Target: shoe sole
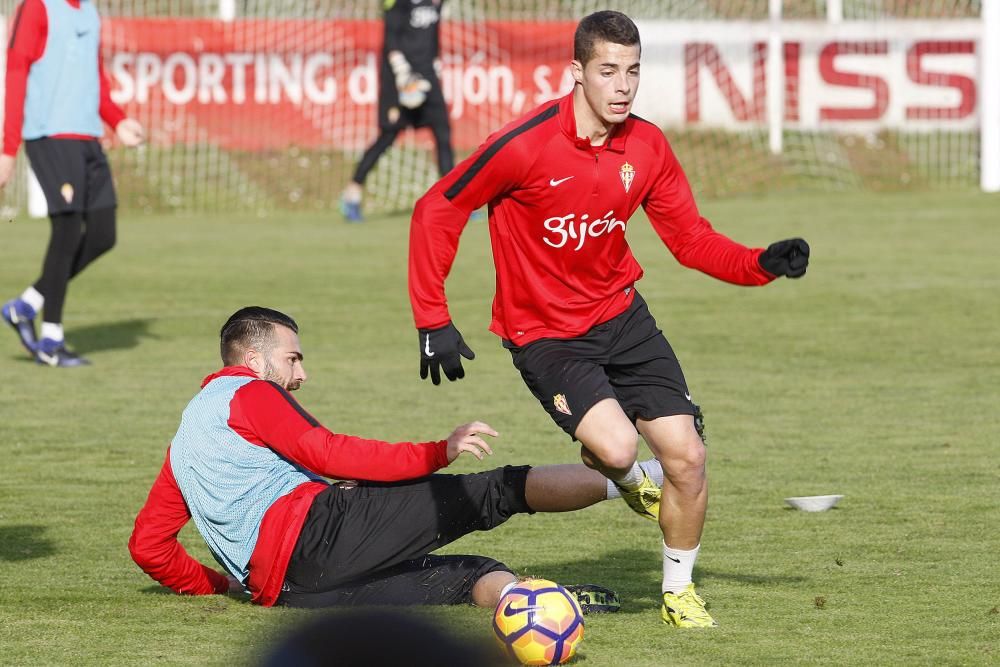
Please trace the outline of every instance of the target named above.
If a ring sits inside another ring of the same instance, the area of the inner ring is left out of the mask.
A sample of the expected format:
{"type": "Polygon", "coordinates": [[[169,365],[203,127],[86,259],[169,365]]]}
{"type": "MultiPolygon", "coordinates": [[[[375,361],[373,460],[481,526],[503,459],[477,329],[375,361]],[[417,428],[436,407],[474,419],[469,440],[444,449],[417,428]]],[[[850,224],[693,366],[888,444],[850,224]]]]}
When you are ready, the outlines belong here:
{"type": "Polygon", "coordinates": [[[671,620],[662,620],[663,624],[672,627],[680,629],[708,629],[718,627],[718,623],[711,625],[704,625],[686,624],[684,625],[678,624],[671,620]]]}
{"type": "Polygon", "coordinates": [[[45,366],[60,368],[70,368],[90,365],[89,361],[81,357],[74,358],[68,363],[63,363],[61,359],[57,357],[53,358],[54,363],[42,358],[41,353],[36,353],[35,358],[37,364],[45,366]]]}
{"type": "Polygon", "coordinates": [[[39,349],[37,349],[34,356],[37,363],[45,366],[61,368],[69,368],[90,365],[90,361],[85,358],[74,354],[66,357],[60,355],[58,350],[55,354],[49,355],[39,349]]]}
{"type": "Polygon", "coordinates": [[[667,611],[668,607],[664,606],[661,606],[661,619],[664,624],[674,627],[687,629],[688,628],[705,628],[718,627],[718,623],[712,619],[712,623],[707,625],[689,622],[684,622],[688,619],[677,620],[667,611]]]}
{"type": "Polygon", "coordinates": [[[56,368],[73,368],[91,365],[89,361],[83,360],[77,361],[73,363],[49,363],[40,359],[36,358],[36,363],[44,366],[56,368]]]}
{"type": "MultiPolygon", "coordinates": [[[[651,521],[657,522],[659,521],[658,510],[658,504],[657,507],[657,513],[655,514],[646,509],[641,510],[634,507],[625,500],[625,502],[628,508],[641,517],[651,521]]],[[[623,498],[624,501],[624,495],[623,498]]]]}
{"type": "Polygon", "coordinates": [[[600,586],[589,584],[582,585],[571,585],[564,587],[572,594],[579,604],[583,614],[615,613],[620,611],[621,605],[619,597],[615,592],[600,586]]]}

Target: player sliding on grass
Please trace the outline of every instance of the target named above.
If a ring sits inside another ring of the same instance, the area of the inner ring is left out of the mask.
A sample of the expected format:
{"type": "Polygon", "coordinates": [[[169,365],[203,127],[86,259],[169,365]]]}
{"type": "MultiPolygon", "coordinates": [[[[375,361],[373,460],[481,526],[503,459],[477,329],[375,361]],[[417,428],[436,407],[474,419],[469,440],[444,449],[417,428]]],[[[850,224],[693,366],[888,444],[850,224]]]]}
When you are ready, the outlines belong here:
{"type": "Polygon", "coordinates": [[[764,285],[779,276],[801,277],[808,266],[809,246],[801,239],[780,240],[765,250],[744,247],[717,232],[698,212],[685,176],[660,129],[629,113],[640,79],[640,36],[634,23],[622,13],[601,10],[582,19],[575,33],[572,94],[545,104],[498,131],[419,200],[412,218],[409,266],[410,298],[419,333],[421,376],[439,384],[441,369],[450,381],[464,377],[461,357],[475,357],[450,318],[444,288],[469,213],[487,203],[497,283],[490,329],[502,338],[529,389],[561,428],[581,444],[581,459],[620,487],[629,506],[644,517],[658,521],[663,533],[663,621],[683,627],[716,626],[693,586],[692,573],[703,530],[707,500],[705,450],[694,416],[699,416],[675,354],[634,287],[643,274],[626,241],[625,226],[640,205],[668,249],[684,265],[737,285],[764,285]],[[636,463],[639,434],[662,464],[666,479],[662,491],[636,463]]]}
{"type": "MultiPolygon", "coordinates": [[[[136,563],[154,579],[178,593],[203,594],[249,591],[257,604],[302,607],[393,604],[398,605],[471,603],[492,608],[517,578],[505,565],[487,557],[428,554],[470,532],[493,529],[515,513],[556,512],[580,509],[605,499],[613,488],[603,477],[582,465],[503,467],[474,475],[430,475],[466,452],[481,459],[492,452],[482,435],[498,435],[487,423],[475,422],[459,426],[445,441],[397,444],[332,433],[321,425],[289,395],[307,380],[295,321],[286,315],[263,307],[246,307],[232,315],[221,330],[221,352],[225,367],[209,376],[185,410],[161,470],[137,519],[128,547],[136,563]],[[191,518],[226,575],[194,561],[176,538],[191,518]],[[323,477],[352,481],[329,484],[323,477]]],[[[567,586],[576,593],[585,611],[617,611],[617,595],[597,585],[567,586]]],[[[655,460],[643,463],[654,471],[655,460]]]]}

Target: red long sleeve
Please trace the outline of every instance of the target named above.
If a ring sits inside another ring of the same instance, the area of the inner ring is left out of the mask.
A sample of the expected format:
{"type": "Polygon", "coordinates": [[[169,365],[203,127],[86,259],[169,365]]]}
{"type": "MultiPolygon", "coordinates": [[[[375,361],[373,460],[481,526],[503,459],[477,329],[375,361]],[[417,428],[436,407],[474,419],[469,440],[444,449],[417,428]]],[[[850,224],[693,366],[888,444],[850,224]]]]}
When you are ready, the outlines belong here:
{"type": "Polygon", "coordinates": [[[100,90],[99,105],[99,114],[102,120],[114,130],[120,122],[126,118],[126,114],[122,108],[111,99],[111,85],[105,68],[103,62],[103,56],[99,55],[98,63],[99,71],[100,90]]]}
{"type": "MultiPolygon", "coordinates": [[[[544,135],[535,141],[517,140],[524,130],[513,122],[489,136],[477,150],[431,188],[415,205],[410,228],[408,278],[410,299],[417,328],[438,328],[447,324],[450,320],[445,291],[445,284],[459,247],[459,240],[472,212],[512,190],[527,173],[532,163],[541,152],[541,147],[534,142],[547,143],[552,137],[544,135]]],[[[498,221],[491,219],[491,233],[505,223],[498,219],[512,218],[516,224],[525,224],[524,212],[517,207],[508,207],[497,214],[498,221]]],[[[499,261],[496,268],[500,280],[504,279],[505,264],[499,261]]]]}
{"type": "Polygon", "coordinates": [[[457,251],[461,234],[467,222],[469,213],[460,209],[443,196],[441,188],[435,187],[417,202],[413,213],[409,241],[409,292],[416,327],[434,329],[447,325],[450,319],[445,290],[445,281],[451,270],[457,251]]]}
{"type": "Polygon", "coordinates": [[[132,557],[142,570],[159,583],[180,594],[201,595],[227,592],[228,581],[225,575],[202,564],[189,555],[177,539],[179,533],[191,516],[171,471],[168,448],[166,459],[150,491],[146,501],[136,518],[133,532],[129,541],[129,550],[132,557]]]}
{"type": "Polygon", "coordinates": [[[16,154],[21,142],[24,116],[24,105],[28,73],[32,63],[39,59],[44,52],[48,29],[47,14],[42,0],[25,0],[18,8],[13,24],[7,52],[3,149],[3,153],[12,156],[16,154]]]}
{"type": "Polygon", "coordinates": [[[642,205],[654,229],[681,265],[699,270],[713,277],[730,283],[747,286],[764,285],[775,279],[760,267],[757,259],[763,248],[751,249],[730,239],[714,230],[710,223],[700,215],[685,174],[668,144],[664,139],[656,152],[661,158],[659,177],[642,205]]]}
{"type": "Polygon", "coordinates": [[[445,441],[418,443],[405,442],[393,443],[333,433],[324,427],[303,409],[288,392],[271,382],[253,381],[240,388],[231,402],[229,426],[239,435],[251,442],[269,447],[284,457],[317,474],[330,478],[375,481],[396,481],[424,476],[448,465],[445,441]]]}

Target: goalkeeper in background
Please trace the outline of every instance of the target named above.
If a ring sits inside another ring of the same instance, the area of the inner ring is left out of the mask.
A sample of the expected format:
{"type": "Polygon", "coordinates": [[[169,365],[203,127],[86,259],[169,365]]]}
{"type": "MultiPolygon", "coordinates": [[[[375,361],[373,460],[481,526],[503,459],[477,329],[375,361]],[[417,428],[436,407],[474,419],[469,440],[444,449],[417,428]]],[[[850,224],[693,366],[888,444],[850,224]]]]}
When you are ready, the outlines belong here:
{"type": "Polygon", "coordinates": [[[57,367],[80,366],[88,362],[65,346],[62,322],[63,308],[69,281],[100,256],[112,248],[116,237],[116,200],[111,171],[99,140],[106,122],[126,146],[138,146],[143,140],[143,128],[111,100],[109,83],[102,66],[100,54],[100,18],[91,0],[25,0],[19,7],[12,25],[7,54],[3,152],[0,156],[0,188],[4,187],[13,175],[17,150],[23,138],[28,158],[46,199],[51,225],[50,239],[39,279],[2,307],[2,318],[15,330],[21,343],[39,363],[57,367]],[[34,320],[44,312],[39,339],[34,320]]]}
{"type": "Polygon", "coordinates": [[[442,176],[454,166],[448,111],[435,67],[439,52],[439,31],[442,0],[384,0],[384,30],[378,111],[379,135],[373,144],[366,150],[341,198],[341,211],[348,222],[359,222],[363,219],[361,209],[364,181],[379,159],[391,147],[402,129],[428,127],[432,131],[436,145],[438,169],[442,176]]]}

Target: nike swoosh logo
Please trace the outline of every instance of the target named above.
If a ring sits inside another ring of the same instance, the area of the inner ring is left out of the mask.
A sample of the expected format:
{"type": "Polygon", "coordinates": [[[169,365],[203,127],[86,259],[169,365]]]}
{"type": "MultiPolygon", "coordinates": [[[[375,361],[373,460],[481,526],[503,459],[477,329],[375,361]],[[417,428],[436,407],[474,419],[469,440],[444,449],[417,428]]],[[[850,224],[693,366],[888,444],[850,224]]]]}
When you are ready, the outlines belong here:
{"type": "Polygon", "coordinates": [[[425,343],[425,349],[424,347],[425,356],[431,357],[435,356],[435,353],[431,351],[430,346],[429,334],[426,334],[425,343]]]}
{"type": "Polygon", "coordinates": [[[569,176],[558,180],[554,179],[550,179],[549,184],[551,187],[555,187],[575,177],[573,176],[569,176]]]}
{"type": "Polygon", "coordinates": [[[686,392],[685,395],[686,400],[687,400],[690,402],[692,399],[691,394],[686,392]]]}
{"type": "Polygon", "coordinates": [[[76,31],[77,38],[78,37],[82,37],[86,35],[89,31],[85,30],[83,31],[76,31]]]}
{"type": "Polygon", "coordinates": [[[678,564],[680,564],[680,560],[671,556],[667,554],[664,554],[665,557],[674,562],[678,564]]]}
{"type": "Polygon", "coordinates": [[[545,607],[538,605],[531,605],[520,608],[515,608],[510,604],[509,604],[503,608],[503,615],[506,617],[512,617],[522,613],[543,609],[545,607]]]}

